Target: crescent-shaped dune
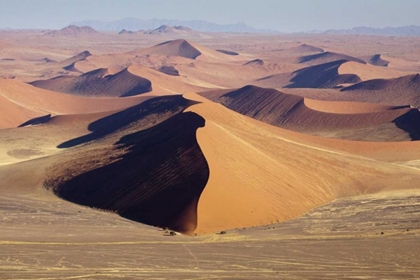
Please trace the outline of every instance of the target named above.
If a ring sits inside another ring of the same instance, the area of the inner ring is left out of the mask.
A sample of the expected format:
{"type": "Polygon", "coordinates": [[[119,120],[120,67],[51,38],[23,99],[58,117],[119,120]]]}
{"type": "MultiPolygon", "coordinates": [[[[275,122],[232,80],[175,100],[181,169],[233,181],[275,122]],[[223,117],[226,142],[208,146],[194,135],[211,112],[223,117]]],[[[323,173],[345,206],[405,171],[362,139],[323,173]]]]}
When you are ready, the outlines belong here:
{"type": "Polygon", "coordinates": [[[338,69],[338,73],[341,75],[350,74],[354,74],[360,77],[361,80],[364,81],[375,79],[387,79],[396,78],[408,75],[414,73],[412,72],[402,71],[386,67],[381,67],[375,66],[368,64],[363,64],[356,62],[350,61],[342,64],[338,69]]]}
{"type": "Polygon", "coordinates": [[[318,135],[356,140],[383,141],[398,141],[420,139],[420,113],[408,106],[384,106],[373,104],[368,104],[321,101],[316,101],[282,93],[273,89],[266,89],[253,86],[247,86],[237,90],[217,96],[212,95],[212,100],[220,103],[230,109],[266,123],[296,131],[318,135]]]}
{"type": "MultiPolygon", "coordinates": [[[[61,152],[39,159],[43,165],[51,161],[43,184],[61,198],[80,204],[113,212],[129,219],[161,227],[166,227],[188,234],[213,232],[232,228],[262,225],[295,218],[316,207],[338,198],[365,193],[374,193],[384,190],[415,188],[420,171],[355,155],[330,146],[339,143],[346,145],[345,141],[309,136],[268,125],[232,111],[195,94],[187,94],[184,99],[180,96],[159,97],[99,119],[89,124],[88,129],[92,133],[74,139],[60,145],[61,152]]],[[[34,131],[71,123],[75,126],[74,119],[56,118],[57,123],[31,127],[34,131]]]]}
{"type": "Polygon", "coordinates": [[[292,76],[290,80],[291,83],[284,87],[291,88],[333,88],[339,85],[344,84],[349,84],[356,83],[361,81],[360,77],[355,74],[339,74],[339,67],[347,60],[338,60],[336,61],[330,62],[307,67],[293,72],[292,76]]]}
{"type": "MultiPolygon", "coordinates": [[[[400,188],[416,188],[416,177],[419,171],[380,162],[338,151],[331,148],[320,147],[313,143],[302,134],[290,132],[264,124],[233,112],[214,103],[205,102],[191,107],[187,110],[197,113],[207,121],[205,127],[198,130],[197,137],[210,169],[210,176],[208,182],[201,195],[198,206],[198,222],[197,233],[213,232],[224,229],[268,224],[293,218],[317,206],[339,197],[380,191],[385,185],[400,188]],[[394,172],[402,172],[407,174],[407,180],[402,181],[392,177],[394,172]]],[[[323,138],[325,146],[328,141],[323,138]]]]}

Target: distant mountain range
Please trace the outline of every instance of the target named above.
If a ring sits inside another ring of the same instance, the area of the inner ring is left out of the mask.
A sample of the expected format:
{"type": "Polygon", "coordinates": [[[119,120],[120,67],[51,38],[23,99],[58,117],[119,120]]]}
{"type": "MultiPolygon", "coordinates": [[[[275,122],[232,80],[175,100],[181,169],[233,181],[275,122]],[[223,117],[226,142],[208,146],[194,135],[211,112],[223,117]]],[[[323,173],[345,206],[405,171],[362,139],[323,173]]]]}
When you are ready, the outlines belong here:
{"type": "Polygon", "coordinates": [[[119,20],[107,22],[103,21],[89,20],[71,23],[72,25],[81,26],[89,26],[97,30],[104,31],[120,31],[124,29],[128,31],[147,30],[155,29],[163,25],[174,26],[184,26],[192,29],[196,31],[207,32],[218,32],[241,33],[278,33],[277,31],[271,30],[257,29],[249,26],[244,23],[228,24],[220,24],[199,20],[184,21],[182,20],[173,20],[157,19],[145,20],[133,18],[127,18],[119,20]]]}
{"type": "Polygon", "coordinates": [[[377,35],[400,36],[420,36],[420,26],[410,25],[411,26],[395,27],[375,28],[362,26],[360,27],[355,27],[351,29],[333,30],[329,30],[321,32],[317,31],[312,33],[325,34],[342,34],[373,35],[377,35]]]}

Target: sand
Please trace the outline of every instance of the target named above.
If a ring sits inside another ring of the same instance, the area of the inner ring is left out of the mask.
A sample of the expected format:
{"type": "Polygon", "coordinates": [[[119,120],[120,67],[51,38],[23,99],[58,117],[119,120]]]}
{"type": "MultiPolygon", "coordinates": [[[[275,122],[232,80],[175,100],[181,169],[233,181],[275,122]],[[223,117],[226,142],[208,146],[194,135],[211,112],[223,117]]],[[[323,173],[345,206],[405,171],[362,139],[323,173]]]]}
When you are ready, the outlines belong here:
{"type": "Polygon", "coordinates": [[[375,36],[232,34],[207,34],[167,27],[154,31],[120,35],[115,32],[98,34],[70,27],[61,31],[49,33],[36,30],[1,30],[0,87],[0,279],[116,279],[160,278],[183,279],[211,278],[240,279],[417,279],[419,274],[419,223],[418,219],[420,164],[420,113],[418,108],[419,38],[381,37],[380,44],[375,36]]]}

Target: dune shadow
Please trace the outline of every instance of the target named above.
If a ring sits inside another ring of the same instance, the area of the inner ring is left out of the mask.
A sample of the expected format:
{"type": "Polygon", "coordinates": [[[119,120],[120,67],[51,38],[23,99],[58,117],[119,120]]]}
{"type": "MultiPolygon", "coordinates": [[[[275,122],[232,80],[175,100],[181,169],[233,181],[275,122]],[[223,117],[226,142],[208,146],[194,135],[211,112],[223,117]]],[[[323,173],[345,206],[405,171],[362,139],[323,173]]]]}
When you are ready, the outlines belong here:
{"type": "Polygon", "coordinates": [[[339,74],[338,69],[343,63],[347,62],[347,60],[338,60],[336,61],[330,62],[301,69],[293,72],[294,77],[290,80],[291,84],[285,86],[284,88],[333,88],[339,84],[354,83],[362,81],[357,75],[351,74],[339,74]]]}
{"type": "MultiPolygon", "coordinates": [[[[66,200],[82,205],[112,211],[123,217],[139,222],[155,226],[166,227],[184,233],[192,233],[197,225],[197,208],[198,200],[209,178],[209,167],[196,139],[197,128],[205,126],[205,119],[193,112],[179,113],[163,122],[148,129],[127,135],[114,144],[114,148],[125,152],[118,160],[106,165],[81,174],[65,181],[56,178],[43,184],[58,196],[66,200]]],[[[97,122],[93,127],[100,126],[97,122]]]]}
{"type": "Polygon", "coordinates": [[[25,122],[18,126],[19,127],[23,127],[33,125],[42,124],[48,122],[50,119],[51,121],[51,114],[50,114],[42,116],[33,118],[25,122]]]}
{"type": "Polygon", "coordinates": [[[415,109],[412,109],[407,113],[397,118],[393,121],[397,127],[403,130],[409,134],[410,138],[414,141],[420,140],[420,114],[419,110],[415,109]]]}
{"type": "Polygon", "coordinates": [[[151,99],[129,108],[96,121],[89,124],[88,129],[92,133],[78,137],[62,143],[56,147],[58,148],[70,148],[88,142],[100,139],[142,119],[155,114],[168,113],[168,112],[174,114],[179,112],[191,105],[191,101],[185,99],[181,96],[170,96],[158,97],[151,99]]]}

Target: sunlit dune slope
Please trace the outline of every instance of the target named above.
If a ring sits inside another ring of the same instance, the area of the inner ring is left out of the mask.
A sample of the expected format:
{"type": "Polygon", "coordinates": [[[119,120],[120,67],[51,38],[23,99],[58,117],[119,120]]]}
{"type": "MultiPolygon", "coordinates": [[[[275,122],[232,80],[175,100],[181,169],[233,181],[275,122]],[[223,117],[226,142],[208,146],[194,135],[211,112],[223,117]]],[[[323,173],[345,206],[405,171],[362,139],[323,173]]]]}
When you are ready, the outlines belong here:
{"type": "Polygon", "coordinates": [[[32,110],[10,100],[0,94],[0,129],[7,128],[16,127],[29,119],[33,118],[42,114],[42,112],[36,110],[32,110]]]}
{"type": "Polygon", "coordinates": [[[386,67],[380,66],[375,66],[368,64],[364,64],[356,62],[351,61],[342,64],[338,69],[338,73],[342,75],[347,74],[354,74],[360,77],[361,80],[365,81],[375,79],[387,79],[396,78],[410,74],[413,72],[402,71],[386,67]]]}
{"type": "MultiPolygon", "coordinates": [[[[198,226],[195,232],[200,233],[266,224],[290,219],[300,215],[313,208],[339,197],[375,192],[385,189],[416,188],[419,171],[376,161],[327,148],[322,148],[317,144],[311,144],[311,140],[304,135],[271,126],[234,112],[215,103],[203,102],[202,104],[194,105],[187,110],[198,114],[206,120],[205,126],[197,131],[198,142],[209,165],[210,175],[208,182],[200,198],[198,206],[198,226]]],[[[329,142],[327,138],[317,138],[325,140],[324,144],[329,142]]],[[[185,95],[191,99],[195,96],[185,95]]]]}
{"type": "Polygon", "coordinates": [[[231,55],[208,48],[195,43],[189,42],[183,39],[178,39],[161,43],[157,45],[147,48],[139,49],[129,52],[127,54],[140,56],[156,54],[168,56],[173,56],[182,57],[193,60],[214,61],[238,61],[242,59],[241,55],[231,55]]]}
{"type": "Polygon", "coordinates": [[[36,112],[40,112],[40,115],[51,114],[55,115],[68,114],[80,114],[101,112],[121,109],[129,107],[144,101],[152,97],[151,95],[145,94],[138,96],[126,98],[94,98],[70,95],[38,88],[31,85],[14,80],[10,80],[0,79],[0,95],[2,96],[11,102],[28,109],[36,112]]]}

